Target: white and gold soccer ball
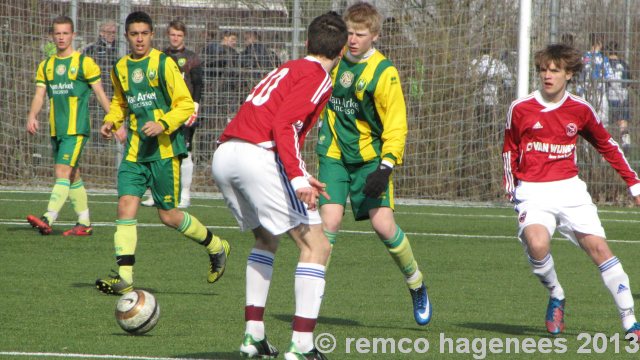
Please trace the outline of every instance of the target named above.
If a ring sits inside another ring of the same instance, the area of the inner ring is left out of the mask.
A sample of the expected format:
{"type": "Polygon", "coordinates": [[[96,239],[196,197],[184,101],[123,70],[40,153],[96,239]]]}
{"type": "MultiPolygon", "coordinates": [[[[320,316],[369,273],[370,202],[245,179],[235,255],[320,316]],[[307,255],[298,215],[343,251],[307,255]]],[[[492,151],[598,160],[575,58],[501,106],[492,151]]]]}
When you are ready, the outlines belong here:
{"type": "Polygon", "coordinates": [[[160,308],[154,295],[147,291],[136,289],[121,296],[117,301],[115,315],[117,322],[122,329],[131,334],[136,335],[140,335],[146,333],[155,327],[158,321],[160,313],[160,308]]]}

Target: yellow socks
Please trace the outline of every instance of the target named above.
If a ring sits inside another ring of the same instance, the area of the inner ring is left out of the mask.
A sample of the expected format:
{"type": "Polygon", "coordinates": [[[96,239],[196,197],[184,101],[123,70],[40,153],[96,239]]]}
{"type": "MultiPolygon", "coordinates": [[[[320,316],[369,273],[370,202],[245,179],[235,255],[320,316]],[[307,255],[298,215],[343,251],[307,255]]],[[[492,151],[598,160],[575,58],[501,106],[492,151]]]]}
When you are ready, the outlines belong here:
{"type": "Polygon", "coordinates": [[[220,253],[223,249],[222,243],[219,237],[213,235],[204,225],[200,223],[198,219],[183,211],[184,216],[183,220],[177,230],[189,238],[205,246],[209,254],[215,254],[220,253]]]}
{"type": "Polygon", "coordinates": [[[414,289],[419,287],[423,281],[422,275],[418,270],[418,266],[416,262],[408,239],[402,230],[397,226],[396,232],[392,238],[387,240],[383,240],[384,243],[389,253],[405,277],[409,288],[414,289]]]}
{"type": "Polygon", "coordinates": [[[50,199],[47,207],[47,211],[44,215],[47,219],[50,225],[56,220],[61,209],[66,201],[69,194],[70,188],[70,180],[62,178],[57,178],[51,193],[50,199]]]}
{"type": "Polygon", "coordinates": [[[68,196],[71,202],[72,206],[78,217],[78,223],[86,226],[90,225],[89,213],[88,204],[87,194],[82,180],[79,180],[71,184],[69,191],[68,196]]]}
{"type": "Polygon", "coordinates": [[[135,253],[137,242],[137,219],[128,219],[124,220],[120,219],[116,221],[116,232],[114,236],[114,243],[116,260],[119,267],[118,272],[121,278],[122,279],[130,284],[133,284],[133,266],[135,262],[135,253]]]}

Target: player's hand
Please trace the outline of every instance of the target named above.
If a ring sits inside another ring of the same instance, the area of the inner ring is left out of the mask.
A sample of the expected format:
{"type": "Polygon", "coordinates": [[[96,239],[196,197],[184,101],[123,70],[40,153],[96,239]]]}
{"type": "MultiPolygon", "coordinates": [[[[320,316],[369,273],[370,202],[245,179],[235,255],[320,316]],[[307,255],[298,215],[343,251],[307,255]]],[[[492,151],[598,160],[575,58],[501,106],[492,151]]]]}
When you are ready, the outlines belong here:
{"type": "Polygon", "coordinates": [[[161,123],[149,121],[145,123],[141,130],[142,133],[149,137],[155,137],[159,135],[165,131],[164,127],[161,123]]]}
{"type": "Polygon", "coordinates": [[[319,181],[313,177],[309,177],[308,180],[311,186],[315,188],[317,190],[318,194],[323,196],[327,199],[330,200],[330,196],[329,195],[326,191],[326,184],[319,181]]]}
{"type": "Polygon", "coordinates": [[[39,128],[39,121],[35,118],[29,118],[27,124],[27,132],[34,136],[39,128]]]}
{"type": "Polygon", "coordinates": [[[104,139],[111,139],[112,137],[112,131],[114,124],[111,122],[106,122],[101,126],[100,131],[100,133],[104,139]]]}
{"type": "Polygon", "coordinates": [[[386,189],[388,185],[390,176],[393,168],[381,163],[375,171],[368,175],[366,181],[365,186],[363,192],[367,197],[374,198],[378,198],[386,189]]]}
{"type": "Polygon", "coordinates": [[[114,132],[115,138],[119,143],[123,144],[126,140],[126,136],[127,136],[126,132],[126,128],[125,126],[121,126],[118,130],[114,132]]]}
{"type": "Polygon", "coordinates": [[[314,211],[312,210],[317,210],[317,199],[319,194],[318,189],[313,186],[308,187],[303,187],[296,190],[296,195],[299,200],[306,204],[308,209],[314,211]]]}
{"type": "Polygon", "coordinates": [[[195,109],[193,113],[187,120],[184,124],[184,126],[189,127],[193,126],[196,123],[199,110],[199,103],[195,102],[194,101],[195,109]]]}

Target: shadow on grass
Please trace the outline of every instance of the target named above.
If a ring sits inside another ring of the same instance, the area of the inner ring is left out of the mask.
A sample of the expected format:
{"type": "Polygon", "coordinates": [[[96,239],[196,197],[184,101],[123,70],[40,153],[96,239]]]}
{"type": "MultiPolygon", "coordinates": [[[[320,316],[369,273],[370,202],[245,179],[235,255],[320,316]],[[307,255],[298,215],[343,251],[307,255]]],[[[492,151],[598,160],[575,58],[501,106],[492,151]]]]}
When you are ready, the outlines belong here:
{"type": "MultiPolygon", "coordinates": [[[[341,318],[327,317],[320,316],[318,320],[319,323],[334,325],[347,326],[363,326],[358,322],[353,320],[341,318]]],[[[271,316],[282,322],[291,323],[293,319],[293,314],[277,314],[271,316]]]]}
{"type": "MultiPolygon", "coordinates": [[[[179,291],[181,292],[173,291],[164,291],[158,290],[154,288],[142,287],[137,287],[134,289],[144,290],[153,294],[160,294],[183,295],[192,295],[213,296],[217,296],[220,294],[209,292],[189,292],[179,291]]],[[[80,282],[71,284],[71,287],[76,288],[96,288],[95,282],[87,283],[78,283],[80,282]]],[[[116,295],[101,294],[107,296],[113,297],[115,300],[118,296],[116,295]]],[[[96,291],[98,294],[99,292],[97,289],[96,291]]]]}
{"type": "Polygon", "coordinates": [[[456,325],[463,328],[485,331],[501,333],[511,335],[528,335],[539,336],[544,337],[549,335],[544,328],[542,323],[540,327],[534,327],[523,325],[510,324],[492,323],[486,323],[475,322],[471,323],[460,323],[456,325]]]}
{"type": "Polygon", "coordinates": [[[221,360],[244,359],[240,356],[239,352],[215,352],[199,353],[183,354],[175,355],[175,357],[187,359],[212,359],[221,360]]]}
{"type": "MultiPolygon", "coordinates": [[[[38,229],[34,228],[27,223],[26,224],[26,220],[24,226],[19,226],[7,227],[6,230],[9,233],[31,233],[40,236],[44,236],[39,233],[38,229]]],[[[65,229],[56,229],[54,228],[50,234],[45,236],[51,236],[62,235],[62,234],[65,229]]]]}
{"type": "MultiPolygon", "coordinates": [[[[375,325],[363,324],[358,321],[344,318],[329,317],[319,316],[318,323],[329,325],[349,327],[374,328],[384,329],[403,330],[424,332],[426,327],[417,326],[405,327],[391,326],[375,325]]],[[[293,314],[277,314],[271,316],[278,320],[290,324],[293,319],[293,314]]]]}

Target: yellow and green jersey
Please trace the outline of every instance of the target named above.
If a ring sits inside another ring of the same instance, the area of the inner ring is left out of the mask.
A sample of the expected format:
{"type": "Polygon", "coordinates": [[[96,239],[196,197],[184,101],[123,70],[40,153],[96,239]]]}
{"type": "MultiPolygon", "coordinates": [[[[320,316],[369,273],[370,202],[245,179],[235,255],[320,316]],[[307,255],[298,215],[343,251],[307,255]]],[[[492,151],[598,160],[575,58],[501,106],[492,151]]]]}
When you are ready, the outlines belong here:
{"type": "Polygon", "coordinates": [[[191,95],[176,63],[167,55],[156,49],[152,49],[146,57],[139,59],[133,59],[128,55],[118,60],[111,72],[114,91],[109,113],[105,117],[104,122],[113,122],[116,130],[122,125],[127,114],[129,119],[125,159],[134,162],[146,162],[186,155],[187,151],[182,131],[176,131],[189,117],[194,111],[194,105],[191,95]],[[147,122],[157,122],[162,123],[166,130],[156,137],[148,137],[140,131],[147,122]]]}
{"type": "Polygon", "coordinates": [[[402,162],[407,131],[406,107],[397,69],[393,65],[385,56],[376,50],[370,56],[357,62],[350,61],[347,57],[343,57],[338,66],[332,71],[333,91],[329,102],[321,116],[321,125],[316,152],[321,155],[340,160],[348,164],[358,164],[378,158],[384,159],[395,165],[402,162]]]}
{"type": "Polygon", "coordinates": [[[49,120],[51,137],[57,137],[80,134],[90,136],[89,98],[92,90],[90,86],[100,80],[100,69],[93,59],[75,51],[70,56],[62,58],[54,55],[42,61],[38,67],[36,77],[36,85],[45,87],[49,100],[50,105],[49,120]]]}

